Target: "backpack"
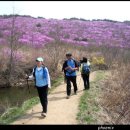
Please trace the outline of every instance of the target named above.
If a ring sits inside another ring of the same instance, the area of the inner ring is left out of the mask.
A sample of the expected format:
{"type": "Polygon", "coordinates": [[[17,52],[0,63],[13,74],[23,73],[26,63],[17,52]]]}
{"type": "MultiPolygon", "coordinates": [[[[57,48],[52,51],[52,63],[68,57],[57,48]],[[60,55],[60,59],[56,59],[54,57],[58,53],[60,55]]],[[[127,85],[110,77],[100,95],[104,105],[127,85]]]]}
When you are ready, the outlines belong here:
{"type": "Polygon", "coordinates": [[[85,75],[89,74],[90,71],[90,67],[86,64],[88,63],[84,64],[83,62],[82,70],[82,74],[87,74],[85,75]]]}

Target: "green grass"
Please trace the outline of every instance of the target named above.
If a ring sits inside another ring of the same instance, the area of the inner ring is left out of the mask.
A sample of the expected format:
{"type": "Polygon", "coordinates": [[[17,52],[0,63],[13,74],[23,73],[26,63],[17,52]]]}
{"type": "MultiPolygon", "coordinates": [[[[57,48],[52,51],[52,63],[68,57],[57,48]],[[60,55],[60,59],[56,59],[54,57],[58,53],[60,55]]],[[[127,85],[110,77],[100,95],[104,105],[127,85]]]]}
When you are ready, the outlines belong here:
{"type": "MultiPolygon", "coordinates": [[[[39,103],[39,99],[38,97],[34,97],[32,98],[27,100],[23,103],[21,107],[16,107],[8,108],[6,112],[5,113],[1,115],[0,120],[0,124],[9,124],[16,120],[18,118],[22,115],[24,115],[26,111],[33,107],[35,105],[39,103]]],[[[52,90],[53,91],[55,87],[59,85],[63,80],[63,75],[62,77],[58,77],[58,78],[52,81],[52,87],[49,91],[50,94],[52,90]]]]}
{"type": "Polygon", "coordinates": [[[0,124],[9,124],[10,123],[25,113],[25,111],[26,111],[32,107],[33,106],[37,104],[38,102],[39,104],[39,100],[38,97],[35,97],[30,99],[26,101],[25,101],[21,107],[15,107],[7,109],[7,111],[3,114],[2,115],[0,118],[0,124]]]}
{"type": "Polygon", "coordinates": [[[65,77],[61,76],[56,79],[51,81],[52,87],[49,92],[49,93],[55,89],[55,88],[61,84],[62,81],[63,83],[64,78],[65,77]]]}
{"type": "Polygon", "coordinates": [[[107,74],[103,71],[98,71],[96,72],[96,76],[94,80],[94,82],[93,80],[90,84],[90,90],[85,91],[83,95],[83,97],[82,95],[80,100],[79,107],[79,111],[77,115],[77,119],[80,125],[81,124],[96,124],[97,119],[95,117],[95,113],[96,113],[101,109],[98,106],[96,102],[96,100],[98,97],[100,93],[100,82],[105,78],[105,74],[107,74]]]}

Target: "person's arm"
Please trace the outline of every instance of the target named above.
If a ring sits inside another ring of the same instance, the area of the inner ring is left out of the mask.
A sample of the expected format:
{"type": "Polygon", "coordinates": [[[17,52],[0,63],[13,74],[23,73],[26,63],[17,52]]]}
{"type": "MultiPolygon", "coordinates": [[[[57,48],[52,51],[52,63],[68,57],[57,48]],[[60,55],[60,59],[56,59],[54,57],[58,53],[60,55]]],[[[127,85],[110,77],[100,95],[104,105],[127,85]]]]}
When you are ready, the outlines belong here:
{"type": "Polygon", "coordinates": [[[77,67],[73,68],[70,69],[74,71],[76,70],[79,70],[79,68],[77,67]]]}
{"type": "Polygon", "coordinates": [[[64,61],[62,68],[62,72],[63,72],[65,67],[65,63],[64,61]]]}
{"type": "Polygon", "coordinates": [[[51,88],[51,84],[49,72],[47,68],[45,68],[47,73],[46,72],[47,76],[48,87],[51,88]]]}
{"type": "Polygon", "coordinates": [[[62,68],[62,72],[63,70],[67,70],[71,68],[66,66],[68,65],[67,64],[66,61],[65,61],[62,68]]]}
{"type": "Polygon", "coordinates": [[[33,80],[34,78],[33,74],[34,70],[34,67],[32,73],[29,77],[28,74],[26,78],[28,80],[33,80]]]}
{"type": "Polygon", "coordinates": [[[66,70],[71,69],[72,71],[73,68],[69,66],[64,69],[66,70]]]}
{"type": "Polygon", "coordinates": [[[67,61],[65,61],[63,65],[64,70],[73,69],[71,67],[67,65],[67,61]]]}
{"type": "Polygon", "coordinates": [[[87,65],[88,65],[90,70],[91,70],[90,64],[91,65],[89,61],[88,60],[87,65]]]}
{"type": "Polygon", "coordinates": [[[72,71],[79,70],[79,67],[77,61],[74,60],[75,66],[76,67],[71,69],[74,70],[72,71]]]}
{"type": "Polygon", "coordinates": [[[72,66],[67,66],[67,62],[65,62],[65,64],[64,67],[65,65],[64,69],[67,70],[72,70],[73,71],[78,70],[78,64],[77,66],[76,61],[74,61],[75,63],[75,68],[70,67],[72,66]]]}
{"type": "Polygon", "coordinates": [[[87,65],[90,66],[91,65],[89,61],[87,61],[87,65]]]}

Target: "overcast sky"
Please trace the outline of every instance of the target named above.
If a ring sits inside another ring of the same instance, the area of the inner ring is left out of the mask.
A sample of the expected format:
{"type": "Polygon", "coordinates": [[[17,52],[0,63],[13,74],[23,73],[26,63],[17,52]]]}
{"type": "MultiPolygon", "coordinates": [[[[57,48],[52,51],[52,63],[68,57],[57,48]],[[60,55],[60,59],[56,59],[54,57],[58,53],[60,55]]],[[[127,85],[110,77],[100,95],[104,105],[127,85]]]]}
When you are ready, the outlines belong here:
{"type": "Polygon", "coordinates": [[[22,15],[29,15],[35,17],[42,16],[40,17],[49,18],[53,18],[57,19],[70,18],[74,17],[88,19],[88,20],[97,19],[106,19],[115,20],[119,21],[130,20],[130,1],[96,1],[98,2],[94,1],[0,1],[0,15],[7,14],[12,14],[13,10],[13,6],[15,10],[14,12],[17,14],[22,15]]]}

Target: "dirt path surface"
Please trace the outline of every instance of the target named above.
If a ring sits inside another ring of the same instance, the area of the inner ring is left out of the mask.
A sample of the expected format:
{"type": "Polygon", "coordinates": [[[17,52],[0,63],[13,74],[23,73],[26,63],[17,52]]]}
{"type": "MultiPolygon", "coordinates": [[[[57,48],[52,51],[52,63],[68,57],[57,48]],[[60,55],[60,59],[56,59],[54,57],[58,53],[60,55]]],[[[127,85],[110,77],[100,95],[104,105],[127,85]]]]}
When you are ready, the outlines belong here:
{"type": "MultiPolygon", "coordinates": [[[[78,124],[76,117],[78,112],[78,108],[79,100],[81,96],[83,93],[83,82],[81,78],[81,76],[77,76],[77,80],[78,90],[77,95],[74,95],[73,86],[72,87],[71,95],[70,99],[66,99],[66,84],[63,83],[54,90],[48,95],[48,110],[47,117],[45,118],[41,117],[41,113],[42,109],[41,104],[39,104],[35,105],[32,109],[28,110],[25,115],[21,117],[11,124],[78,124]]],[[[90,81],[93,81],[95,76],[96,71],[90,74],[90,81]]]]}

